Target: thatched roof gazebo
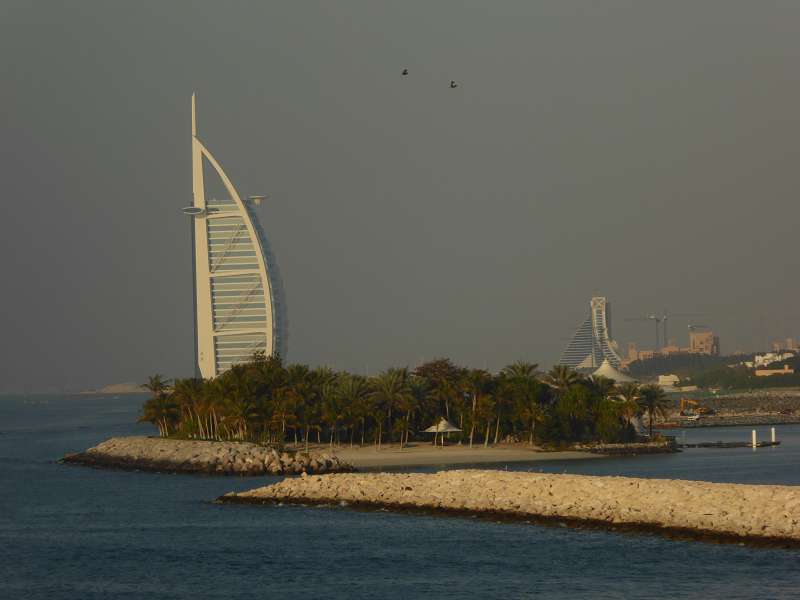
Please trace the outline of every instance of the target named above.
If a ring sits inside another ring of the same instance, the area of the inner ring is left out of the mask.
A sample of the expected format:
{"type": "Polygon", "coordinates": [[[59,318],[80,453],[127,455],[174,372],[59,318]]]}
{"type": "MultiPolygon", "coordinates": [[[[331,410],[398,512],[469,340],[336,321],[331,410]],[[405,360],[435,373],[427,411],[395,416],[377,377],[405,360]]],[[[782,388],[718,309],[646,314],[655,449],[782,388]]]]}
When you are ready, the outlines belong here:
{"type": "MultiPolygon", "coordinates": [[[[453,432],[461,432],[462,430],[447,420],[446,418],[442,417],[438,423],[424,430],[425,433],[434,433],[434,437],[433,444],[436,445],[437,436],[441,433],[441,434],[453,432]]],[[[442,435],[442,445],[444,445],[444,435],[442,435]]]]}

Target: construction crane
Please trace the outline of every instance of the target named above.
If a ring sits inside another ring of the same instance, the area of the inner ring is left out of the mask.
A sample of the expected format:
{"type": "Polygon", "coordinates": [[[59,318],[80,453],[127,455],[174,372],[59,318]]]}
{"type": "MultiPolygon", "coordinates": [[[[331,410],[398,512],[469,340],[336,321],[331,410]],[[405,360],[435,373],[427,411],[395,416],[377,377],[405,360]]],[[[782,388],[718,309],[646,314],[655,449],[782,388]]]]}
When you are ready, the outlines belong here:
{"type": "Polygon", "coordinates": [[[652,314],[643,317],[627,318],[626,317],[625,321],[655,321],[655,351],[658,351],[660,348],[660,325],[662,318],[656,315],[652,314]]]}
{"type": "Polygon", "coordinates": [[[704,314],[698,313],[684,313],[668,314],[665,308],[662,313],[661,321],[663,324],[663,339],[664,345],[669,345],[669,340],[667,334],[667,322],[669,318],[674,317],[694,317],[705,316],[704,314]]]}
{"type": "Polygon", "coordinates": [[[669,344],[667,323],[670,318],[677,317],[683,318],[690,317],[703,316],[702,314],[694,313],[668,313],[665,308],[660,315],[652,314],[640,317],[628,318],[624,320],[629,321],[654,321],[656,332],[655,351],[661,350],[661,342],[665,346],[669,344]],[[662,337],[660,327],[663,323],[663,335],[662,337]]]}

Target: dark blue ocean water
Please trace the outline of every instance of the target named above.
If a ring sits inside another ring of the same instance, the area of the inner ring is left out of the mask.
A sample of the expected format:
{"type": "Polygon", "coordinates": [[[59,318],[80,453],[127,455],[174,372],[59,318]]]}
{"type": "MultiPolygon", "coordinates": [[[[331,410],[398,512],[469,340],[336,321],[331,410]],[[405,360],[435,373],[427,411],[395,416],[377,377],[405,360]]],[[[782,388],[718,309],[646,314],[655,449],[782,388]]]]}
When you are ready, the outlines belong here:
{"type": "MultiPolygon", "coordinates": [[[[670,540],[659,536],[503,523],[463,518],[355,511],[344,508],[221,506],[209,502],[226,491],[250,488],[267,480],[103,471],[55,463],[66,452],[81,450],[113,435],[151,434],[149,426],[133,424],[142,398],[34,397],[0,399],[0,599],[201,598],[403,598],[791,598],[800,598],[800,551],[670,540]]],[[[764,483],[800,484],[800,426],[777,428],[784,445],[774,449],[695,450],[676,455],[576,461],[516,466],[520,469],[764,483]]],[[[748,439],[749,428],[689,430],[687,440],[748,439]]],[[[764,438],[769,428],[758,428],[764,438]]]]}

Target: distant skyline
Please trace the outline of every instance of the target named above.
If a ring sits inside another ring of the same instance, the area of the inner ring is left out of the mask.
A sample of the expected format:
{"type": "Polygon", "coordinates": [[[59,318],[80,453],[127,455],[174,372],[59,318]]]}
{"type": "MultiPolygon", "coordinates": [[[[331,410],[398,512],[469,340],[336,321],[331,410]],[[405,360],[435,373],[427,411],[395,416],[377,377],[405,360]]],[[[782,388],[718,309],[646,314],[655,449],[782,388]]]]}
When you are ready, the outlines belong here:
{"type": "MultiPolygon", "coordinates": [[[[518,359],[553,365],[595,296],[606,296],[613,306],[612,335],[620,344],[654,345],[653,325],[624,319],[659,312],[700,313],[721,339],[722,351],[766,349],[774,338],[800,337],[796,268],[798,207],[797,141],[800,137],[799,4],[731,1],[648,3],[621,1],[330,3],[182,3],[36,2],[8,0],[0,5],[3,96],[0,150],[4,199],[2,251],[5,283],[0,300],[0,392],[90,388],[162,373],[170,377],[191,375],[193,359],[191,253],[186,217],[179,210],[192,200],[188,97],[196,90],[201,107],[199,130],[242,195],[266,194],[259,216],[281,269],[291,319],[289,360],[365,372],[446,355],[459,363],[494,369],[518,359]]],[[[688,320],[670,320],[670,335],[685,345],[688,320]]]]}

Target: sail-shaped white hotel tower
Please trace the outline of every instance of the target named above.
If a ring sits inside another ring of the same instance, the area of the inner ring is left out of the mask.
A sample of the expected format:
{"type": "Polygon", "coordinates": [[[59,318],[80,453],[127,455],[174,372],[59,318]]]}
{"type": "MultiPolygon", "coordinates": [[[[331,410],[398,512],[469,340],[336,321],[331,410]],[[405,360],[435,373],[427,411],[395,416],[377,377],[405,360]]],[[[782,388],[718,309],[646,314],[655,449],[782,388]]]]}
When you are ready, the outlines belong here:
{"type": "Polygon", "coordinates": [[[243,200],[218,162],[197,136],[195,95],[191,95],[193,203],[182,210],[192,218],[192,238],[195,304],[196,375],[206,378],[215,377],[237,363],[248,362],[255,352],[285,356],[287,345],[286,309],[278,270],[255,212],[262,197],[253,197],[243,200]],[[227,197],[220,199],[207,197],[204,169],[207,164],[217,174],[227,197]]]}
{"type": "Polygon", "coordinates": [[[580,370],[595,370],[605,361],[615,368],[619,368],[621,363],[617,344],[611,337],[611,325],[610,304],[605,297],[593,297],[590,302],[590,313],[575,333],[562,355],[558,364],[568,366],[580,370]]]}

